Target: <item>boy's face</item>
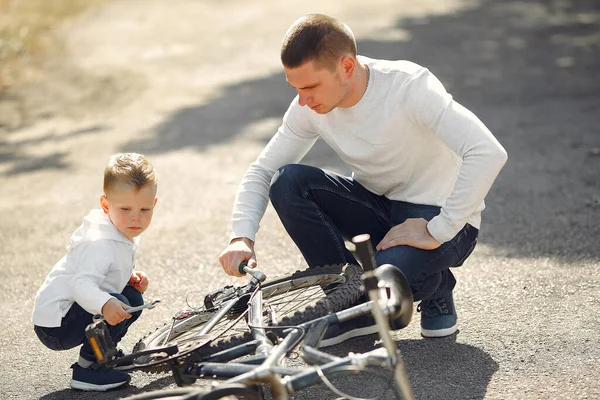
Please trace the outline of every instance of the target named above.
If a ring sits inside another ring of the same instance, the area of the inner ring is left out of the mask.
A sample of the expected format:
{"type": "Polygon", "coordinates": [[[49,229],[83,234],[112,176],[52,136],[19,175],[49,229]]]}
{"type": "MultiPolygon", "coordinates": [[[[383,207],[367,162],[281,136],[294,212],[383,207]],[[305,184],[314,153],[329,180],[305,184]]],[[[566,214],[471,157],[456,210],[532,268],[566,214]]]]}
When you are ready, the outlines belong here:
{"type": "Polygon", "coordinates": [[[153,211],[157,201],[156,193],[157,189],[155,185],[146,185],[138,190],[131,186],[125,184],[121,184],[112,188],[106,193],[101,196],[100,200],[101,206],[105,214],[109,216],[110,220],[117,229],[130,240],[132,240],[146,230],[150,223],[153,215],[153,211]]]}

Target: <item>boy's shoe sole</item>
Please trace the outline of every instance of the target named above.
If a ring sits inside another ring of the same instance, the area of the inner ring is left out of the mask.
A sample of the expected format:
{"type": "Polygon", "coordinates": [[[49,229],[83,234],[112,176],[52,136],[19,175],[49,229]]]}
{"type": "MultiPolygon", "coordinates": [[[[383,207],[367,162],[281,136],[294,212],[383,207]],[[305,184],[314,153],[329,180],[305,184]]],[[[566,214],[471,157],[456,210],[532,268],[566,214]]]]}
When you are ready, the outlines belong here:
{"type": "Polygon", "coordinates": [[[72,365],[73,373],[71,384],[71,388],[76,390],[102,392],[119,388],[126,386],[130,382],[131,378],[127,373],[117,370],[107,369],[104,365],[94,364],[86,368],[82,367],[77,363],[72,365]]]}
{"type": "Polygon", "coordinates": [[[85,382],[75,381],[77,380],[71,380],[71,388],[76,390],[85,391],[98,391],[100,392],[112,390],[128,385],[131,379],[128,379],[127,381],[116,383],[111,384],[97,385],[85,382]]]}

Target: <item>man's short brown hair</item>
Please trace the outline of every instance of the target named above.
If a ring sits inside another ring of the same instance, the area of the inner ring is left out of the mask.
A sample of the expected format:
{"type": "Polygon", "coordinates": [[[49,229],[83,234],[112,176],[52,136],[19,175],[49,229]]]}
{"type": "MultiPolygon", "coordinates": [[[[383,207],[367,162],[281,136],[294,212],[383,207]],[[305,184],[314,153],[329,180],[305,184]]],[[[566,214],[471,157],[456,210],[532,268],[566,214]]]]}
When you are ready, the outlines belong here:
{"type": "Polygon", "coordinates": [[[105,169],[104,176],[104,191],[105,193],[119,184],[126,184],[138,190],[147,185],[157,185],[157,177],[154,168],[145,156],[137,153],[117,153],[111,157],[108,164],[105,169]]]}
{"type": "Polygon", "coordinates": [[[346,24],[334,18],[320,14],[310,14],[295,21],[288,30],[283,40],[281,51],[281,60],[284,66],[290,68],[296,68],[310,61],[316,62],[321,67],[334,68],[339,58],[346,55],[356,57],[356,43],[354,35],[346,24]]]}

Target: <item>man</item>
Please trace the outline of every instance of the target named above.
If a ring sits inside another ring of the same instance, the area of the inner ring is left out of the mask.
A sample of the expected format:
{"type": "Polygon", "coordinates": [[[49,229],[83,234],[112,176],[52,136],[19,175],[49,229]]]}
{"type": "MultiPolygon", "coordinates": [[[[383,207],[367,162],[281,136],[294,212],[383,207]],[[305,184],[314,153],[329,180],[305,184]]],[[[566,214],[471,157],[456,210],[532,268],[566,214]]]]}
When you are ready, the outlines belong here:
{"type": "MultiPolygon", "coordinates": [[[[456,281],[449,268],[461,265],[474,249],[479,230],[485,197],[507,158],[506,152],[487,128],[474,114],[453,100],[436,77],[425,68],[407,61],[376,60],[357,55],[354,35],[345,23],[325,15],[311,14],[294,21],[286,34],[281,49],[281,58],[288,82],[298,93],[283,118],[283,123],[255,162],[251,164],[242,181],[234,204],[231,241],[218,259],[226,273],[240,277],[238,267],[242,260],[255,267],[254,239],[269,198],[287,231],[311,267],[322,265],[357,262],[343,240],[368,232],[376,249],[375,258],[378,264],[390,263],[401,269],[409,281],[421,315],[421,332],[424,337],[441,337],[453,334],[458,328],[452,292],[456,281]],[[353,172],[352,177],[345,177],[313,167],[298,164],[319,137],[329,144],[353,172]]],[[[326,345],[336,344],[350,337],[373,333],[377,330],[371,317],[330,327],[323,340],[326,345]]]]}

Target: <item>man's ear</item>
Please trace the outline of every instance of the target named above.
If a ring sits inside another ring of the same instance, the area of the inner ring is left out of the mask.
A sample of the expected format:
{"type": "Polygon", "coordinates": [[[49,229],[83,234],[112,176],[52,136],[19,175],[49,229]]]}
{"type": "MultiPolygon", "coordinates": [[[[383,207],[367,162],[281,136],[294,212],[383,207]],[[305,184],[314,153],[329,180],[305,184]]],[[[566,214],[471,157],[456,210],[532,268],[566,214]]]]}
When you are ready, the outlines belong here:
{"type": "Polygon", "coordinates": [[[109,213],[109,207],[108,200],[105,194],[102,194],[100,197],[100,204],[102,209],[107,216],[109,213]]]}
{"type": "Polygon", "coordinates": [[[353,75],[356,65],[356,60],[352,57],[348,56],[344,56],[341,61],[344,74],[346,78],[346,79],[350,79],[353,75]]]}
{"type": "Polygon", "coordinates": [[[158,199],[157,195],[154,200],[154,207],[157,203],[158,199]]]}

